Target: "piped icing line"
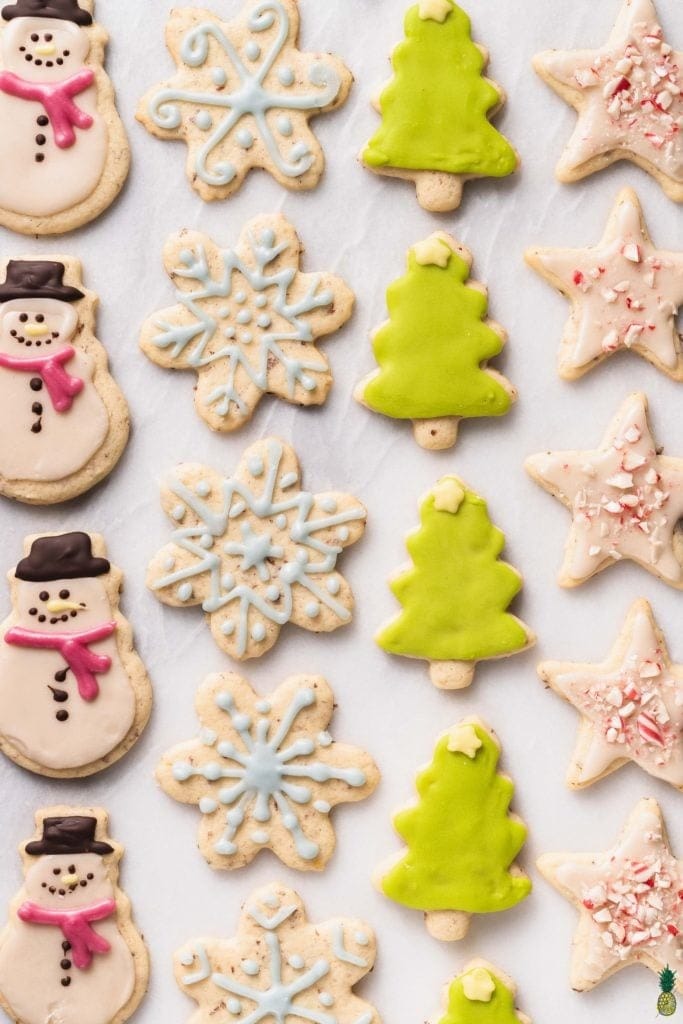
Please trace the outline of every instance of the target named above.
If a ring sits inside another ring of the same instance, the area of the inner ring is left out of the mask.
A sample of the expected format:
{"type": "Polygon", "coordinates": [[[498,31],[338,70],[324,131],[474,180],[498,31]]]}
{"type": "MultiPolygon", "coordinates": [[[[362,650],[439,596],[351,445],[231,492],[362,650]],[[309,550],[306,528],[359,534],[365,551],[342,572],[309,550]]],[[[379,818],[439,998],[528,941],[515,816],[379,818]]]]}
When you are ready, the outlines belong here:
{"type": "Polygon", "coordinates": [[[59,413],[65,413],[71,409],[74,397],[83,390],[84,382],[81,378],[68,374],[63,365],[73,358],[76,349],[67,344],[62,350],[48,356],[16,357],[0,352],[0,367],[13,371],[26,372],[38,374],[44,383],[55,411],[59,413]]]}
{"type": "Polygon", "coordinates": [[[636,393],[626,399],[609,427],[599,448],[586,451],[547,452],[528,457],[525,465],[531,477],[569,508],[572,518],[560,580],[562,586],[575,586],[622,558],[633,560],[674,587],[683,588],[683,569],[677,553],[675,527],[683,515],[683,460],[660,454],[648,421],[646,396],[636,393]]]}
{"type": "Polygon", "coordinates": [[[61,149],[70,148],[76,142],[75,127],[85,130],[93,126],[93,118],[77,106],[72,98],[92,86],[95,78],[94,71],[90,68],[83,68],[65,81],[46,83],[28,82],[10,71],[0,71],[0,91],[21,99],[41,103],[50,121],[56,146],[61,149]]]}
{"type": "Polygon", "coordinates": [[[58,910],[41,907],[29,900],[21,904],[17,911],[17,916],[26,923],[59,927],[66,941],[70,943],[73,963],[80,971],[89,968],[95,954],[103,955],[110,951],[110,943],[93,929],[92,923],[109,918],[117,911],[116,902],[112,899],[104,899],[90,906],[69,910],[58,910]]]}
{"type": "Polygon", "coordinates": [[[96,676],[105,673],[111,668],[111,658],[105,654],[98,654],[89,650],[89,645],[108,638],[115,632],[117,625],[114,620],[86,630],[72,632],[50,633],[13,626],[5,634],[4,639],[6,643],[22,647],[38,649],[57,650],[64,659],[76,680],[80,697],[87,702],[95,700],[99,694],[99,684],[96,676]]]}
{"type": "Polygon", "coordinates": [[[644,799],[638,803],[628,819],[616,844],[606,852],[580,854],[564,853],[543,855],[538,862],[538,867],[547,880],[578,908],[580,919],[572,957],[571,982],[574,989],[582,991],[592,988],[617,970],[635,963],[642,963],[657,972],[668,963],[677,964],[683,959],[682,931],[683,927],[683,873],[680,862],[672,853],[667,839],[659,805],[652,799],[644,799]]]}

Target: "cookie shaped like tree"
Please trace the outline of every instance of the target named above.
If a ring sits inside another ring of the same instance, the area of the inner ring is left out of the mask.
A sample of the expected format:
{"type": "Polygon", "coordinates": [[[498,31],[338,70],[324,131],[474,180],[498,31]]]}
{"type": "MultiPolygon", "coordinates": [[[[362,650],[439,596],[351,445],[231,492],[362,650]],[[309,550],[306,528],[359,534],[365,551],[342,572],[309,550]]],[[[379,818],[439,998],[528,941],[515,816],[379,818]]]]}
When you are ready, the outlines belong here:
{"type": "Polygon", "coordinates": [[[534,636],[522,621],[506,610],[522,586],[519,572],[499,558],[504,545],[504,534],[491,523],[485,501],[469,489],[455,476],[444,477],[424,499],[420,509],[420,527],[408,537],[407,546],[413,564],[393,578],[391,587],[403,610],[376,635],[377,644],[390,653],[429,660],[431,681],[440,688],[459,689],[471,684],[477,660],[497,658],[519,652],[534,643],[534,636]]]}
{"type": "Polygon", "coordinates": [[[475,959],[468,964],[459,975],[446,986],[443,998],[444,1013],[437,1024],[531,1024],[529,1017],[515,1010],[515,995],[516,987],[513,981],[488,962],[481,959],[475,959]]]}
{"type": "Polygon", "coordinates": [[[487,292],[483,286],[469,279],[472,257],[467,249],[445,232],[437,232],[408,251],[407,273],[391,284],[387,291],[387,304],[390,318],[375,331],[372,342],[379,369],[359,383],[356,398],[373,410],[397,419],[412,419],[416,442],[425,448],[444,449],[455,444],[460,419],[488,416],[500,416],[507,413],[516,396],[514,388],[503,376],[486,366],[487,361],[499,354],[505,341],[505,333],[500,326],[487,318],[487,292]]]}
{"type": "Polygon", "coordinates": [[[488,119],[504,102],[503,89],[483,75],[488,56],[485,50],[472,41],[469,16],[451,0],[422,0],[408,9],[405,19],[405,38],[391,54],[394,76],[381,93],[378,104],[383,121],[363,151],[362,160],[372,171],[415,180],[419,204],[428,210],[453,210],[460,204],[463,180],[484,176],[501,177],[511,174],[518,166],[518,157],[511,145],[493,126],[488,119]]]}
{"type": "Polygon", "coordinates": [[[467,719],[439,738],[430,766],[419,773],[416,783],[418,802],[394,816],[394,825],[408,850],[378,875],[377,885],[385,895],[402,905],[425,912],[426,925],[432,936],[445,940],[459,940],[467,933],[471,914],[486,914],[510,909],[526,897],[532,888],[529,878],[513,863],[526,840],[526,828],[520,819],[508,812],[514,789],[511,779],[497,772],[500,750],[495,738],[478,719],[467,719]]]}

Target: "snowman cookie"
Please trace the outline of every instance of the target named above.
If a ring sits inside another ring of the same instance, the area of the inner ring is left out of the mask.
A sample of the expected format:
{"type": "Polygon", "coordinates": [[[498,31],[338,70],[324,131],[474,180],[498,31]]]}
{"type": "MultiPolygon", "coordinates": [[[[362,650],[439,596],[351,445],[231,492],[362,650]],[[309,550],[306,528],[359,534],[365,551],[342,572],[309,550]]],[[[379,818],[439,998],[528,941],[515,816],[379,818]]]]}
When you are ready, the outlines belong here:
{"type": "Polygon", "coordinates": [[[0,124],[2,132],[2,174],[0,178],[0,225],[24,234],[43,235],[67,232],[94,219],[114,201],[128,175],[130,156],[125,130],[117,113],[113,88],[103,66],[108,35],[92,18],[92,0],[17,0],[0,7],[0,124]]]}
{"type": "Polygon", "coordinates": [[[108,816],[103,809],[57,807],[39,811],[36,816],[37,836],[20,847],[24,869],[24,884],[10,906],[8,923],[0,936],[0,1005],[16,1024],[101,1024],[122,1024],[133,1014],[146,992],[149,973],[147,949],[133,922],[129,900],[118,886],[118,866],[124,848],[108,839],[108,816]]]}
{"type": "Polygon", "coordinates": [[[136,117],[151,133],[163,140],[183,140],[188,146],[186,169],[191,185],[205,201],[225,199],[238,190],[252,167],[265,169],[284,187],[296,190],[316,188],[324,168],[323,152],[307,121],[312,117],[332,110],[345,102],[353,80],[351,73],[339,59],[328,53],[306,53],[298,49],[299,19],[298,0],[248,0],[239,14],[228,23],[209,11],[189,6],[172,10],[166,33],[167,46],[178,68],[174,77],[153,87],[141,101],[136,117]]]}
{"type": "Polygon", "coordinates": [[[114,763],[135,743],[146,725],[151,709],[151,687],[144,667],[134,649],[130,625],[117,609],[123,574],[106,559],[104,541],[98,534],[74,533],[29,537],[25,543],[26,555],[9,575],[13,611],[0,627],[0,749],[20,766],[49,777],[75,778],[90,775],[114,763]]]}
{"type": "Polygon", "coordinates": [[[129,434],[129,412],[124,398],[109,372],[106,352],[94,334],[97,296],[82,289],[80,263],[73,258],[49,259],[15,259],[7,262],[4,281],[0,285],[0,494],[31,504],[51,504],[68,500],[90,489],[112,471],[124,450],[129,434]]]}

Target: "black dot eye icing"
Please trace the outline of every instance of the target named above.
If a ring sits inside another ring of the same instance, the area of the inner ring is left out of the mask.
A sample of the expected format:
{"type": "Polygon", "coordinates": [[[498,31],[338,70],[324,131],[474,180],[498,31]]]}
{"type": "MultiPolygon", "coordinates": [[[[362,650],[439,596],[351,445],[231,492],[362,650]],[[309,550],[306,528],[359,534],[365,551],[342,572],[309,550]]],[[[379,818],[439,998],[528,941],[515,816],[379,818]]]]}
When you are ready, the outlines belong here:
{"type": "Polygon", "coordinates": [[[43,314],[37,314],[35,320],[36,318],[36,322],[40,323],[44,323],[45,318],[43,314]]]}
{"type": "Polygon", "coordinates": [[[56,876],[61,874],[61,868],[57,867],[53,869],[53,874],[56,876]]]}
{"type": "Polygon", "coordinates": [[[71,864],[73,865],[69,865],[68,872],[71,874],[75,874],[76,870],[76,869],[75,865],[71,864]]]}
{"type": "Polygon", "coordinates": [[[32,33],[30,37],[31,41],[35,43],[39,41],[39,37],[37,33],[32,33]]]}
{"type": "Polygon", "coordinates": [[[22,323],[26,323],[28,320],[28,315],[24,313],[21,313],[19,317],[19,321],[22,323]]]}
{"type": "Polygon", "coordinates": [[[94,875],[92,873],[88,873],[86,877],[87,877],[88,880],[92,880],[94,879],[94,875]]]}
{"type": "Polygon", "coordinates": [[[69,598],[70,596],[70,591],[65,589],[59,592],[59,597],[64,600],[69,598]]]}
{"type": "Polygon", "coordinates": [[[47,591],[41,591],[39,595],[39,599],[44,602],[48,600],[50,595],[47,591]]]}
{"type": "Polygon", "coordinates": [[[44,40],[47,42],[51,42],[53,38],[52,34],[47,32],[44,36],[44,40]]]}

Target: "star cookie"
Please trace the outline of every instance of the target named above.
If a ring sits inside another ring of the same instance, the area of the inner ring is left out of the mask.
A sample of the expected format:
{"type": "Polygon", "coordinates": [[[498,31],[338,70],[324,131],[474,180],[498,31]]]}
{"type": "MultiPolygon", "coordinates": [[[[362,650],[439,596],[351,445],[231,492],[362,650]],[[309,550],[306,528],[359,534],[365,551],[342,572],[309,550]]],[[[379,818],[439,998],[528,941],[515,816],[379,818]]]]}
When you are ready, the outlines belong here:
{"type": "Polygon", "coordinates": [[[544,452],[527,458],[525,467],[533,479],[570,509],[572,520],[559,580],[560,586],[575,587],[621,558],[630,559],[676,588],[683,589],[683,551],[676,527],[683,514],[683,459],[662,456],[659,452],[648,422],[646,397],[639,392],[628,397],[611,423],[599,448],[586,451],[544,452]]]}
{"type": "Polygon", "coordinates": [[[683,356],[676,318],[683,301],[683,253],[657,250],[649,237],[638,196],[627,187],[618,196],[602,239],[597,246],[580,249],[529,249],[525,255],[530,265],[572,302],[572,311],[564,332],[559,357],[559,375],[569,380],[578,378],[618,350],[633,350],[676,380],[683,380],[683,356]]]}
{"type": "Polygon", "coordinates": [[[166,31],[167,46],[178,68],[174,77],[153,87],[141,101],[136,118],[152,133],[163,140],[184,140],[188,146],[187,176],[203,200],[225,199],[238,190],[251,168],[265,168],[281,185],[291,189],[312,189],[318,184],[324,165],[322,149],[307,124],[310,117],[332,110],[344,103],[353,81],[351,73],[340,60],[330,54],[304,53],[297,48],[299,25],[298,0],[248,0],[239,16],[226,23],[210,12],[196,8],[179,8],[172,12],[166,31]]]}
{"type": "Polygon", "coordinates": [[[547,661],[538,666],[539,677],[578,710],[582,717],[577,743],[567,779],[570,788],[583,788],[611,773],[630,760],[652,775],[683,790],[683,666],[671,663],[663,634],[655,622],[650,605],[645,599],[639,599],[633,603],[612,653],[606,661],[596,664],[547,661]]]}
{"type": "Polygon", "coordinates": [[[665,40],[652,0],[624,0],[617,22],[606,44],[602,48],[573,51],[548,50],[534,58],[535,71],[579,114],[574,133],[556,169],[558,180],[566,182],[577,181],[620,160],[630,160],[655,177],[668,197],[677,202],[683,202],[683,135],[680,130],[683,113],[683,52],[676,52],[665,40]]]}
{"type": "Polygon", "coordinates": [[[170,797],[197,806],[202,816],[198,844],[205,858],[213,868],[234,869],[249,863],[261,849],[270,848],[287,866],[302,870],[323,870],[334,850],[336,837],[329,816],[333,807],[341,803],[362,800],[371,794],[380,778],[374,762],[363,750],[334,742],[327,729],[334,709],[334,695],[326,680],[318,676],[292,676],[267,698],[260,698],[246,680],[234,674],[209,675],[197,692],[196,707],[202,727],[198,739],[180,744],[165,754],[157,769],[157,780],[170,797]]]}
{"type": "Polygon", "coordinates": [[[573,942],[570,985],[577,991],[588,991],[619,970],[639,962],[658,973],[668,964],[678,966],[683,955],[683,864],[671,853],[659,805],[652,799],[643,799],[635,806],[615,847],[602,853],[567,853],[547,854],[538,859],[538,868],[547,880],[579,909],[580,918],[573,942]]]}

